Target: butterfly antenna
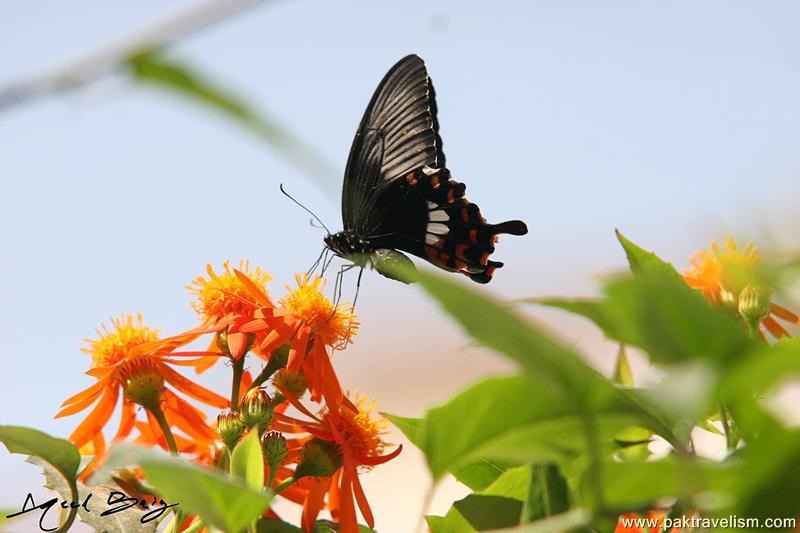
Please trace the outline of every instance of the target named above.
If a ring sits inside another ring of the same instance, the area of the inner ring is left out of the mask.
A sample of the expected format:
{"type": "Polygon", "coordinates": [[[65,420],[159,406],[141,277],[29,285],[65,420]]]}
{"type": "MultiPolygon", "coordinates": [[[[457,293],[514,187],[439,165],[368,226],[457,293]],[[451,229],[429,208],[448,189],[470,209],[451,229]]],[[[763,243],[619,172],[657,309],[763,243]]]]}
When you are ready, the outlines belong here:
{"type": "Polygon", "coordinates": [[[286,192],[282,183],[281,183],[279,187],[281,192],[292,201],[303,209],[313,217],[316,221],[320,223],[323,228],[330,234],[331,233],[327,226],[323,223],[319,217],[309,209],[294,198],[290,194],[286,192]]]}

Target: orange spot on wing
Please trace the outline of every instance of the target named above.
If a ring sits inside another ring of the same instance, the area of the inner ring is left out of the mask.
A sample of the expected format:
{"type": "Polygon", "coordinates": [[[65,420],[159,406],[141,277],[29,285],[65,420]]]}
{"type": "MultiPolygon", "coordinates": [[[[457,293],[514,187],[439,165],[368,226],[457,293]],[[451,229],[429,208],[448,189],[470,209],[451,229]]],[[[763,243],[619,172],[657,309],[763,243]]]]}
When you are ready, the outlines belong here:
{"type": "Polygon", "coordinates": [[[455,198],[454,195],[454,189],[452,188],[448,191],[447,196],[447,200],[450,204],[454,203],[455,198]]]}
{"type": "Polygon", "coordinates": [[[416,177],[414,172],[411,172],[406,176],[406,180],[409,185],[414,186],[418,183],[418,179],[416,177]]]}
{"type": "Polygon", "coordinates": [[[440,182],[440,178],[437,176],[433,176],[431,179],[431,185],[433,189],[438,190],[441,184],[440,182]]]}
{"type": "Polygon", "coordinates": [[[470,229],[469,235],[470,239],[474,242],[477,242],[477,236],[478,238],[477,232],[478,234],[477,229],[472,229],[471,231],[470,229]]]}
{"type": "Polygon", "coordinates": [[[458,244],[455,248],[455,254],[458,259],[465,261],[467,261],[467,258],[465,256],[465,252],[469,245],[465,244],[458,244]]]}
{"type": "Polygon", "coordinates": [[[465,207],[461,209],[462,218],[465,222],[469,221],[469,213],[467,208],[465,207]]]}

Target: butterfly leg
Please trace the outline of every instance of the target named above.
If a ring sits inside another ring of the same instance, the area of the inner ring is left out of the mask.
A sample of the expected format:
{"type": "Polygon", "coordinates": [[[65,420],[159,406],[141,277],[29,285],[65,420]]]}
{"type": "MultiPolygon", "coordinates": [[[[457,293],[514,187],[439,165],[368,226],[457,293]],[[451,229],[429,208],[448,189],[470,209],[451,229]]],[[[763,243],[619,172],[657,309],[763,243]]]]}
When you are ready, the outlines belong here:
{"type": "Polygon", "coordinates": [[[306,272],[306,276],[311,276],[320,264],[322,261],[324,264],[324,261],[327,257],[328,248],[326,246],[322,251],[316,260],[312,265],[306,272]]]}
{"type": "Polygon", "coordinates": [[[352,308],[353,306],[353,311],[355,311],[356,304],[358,297],[360,289],[360,286],[364,269],[365,268],[361,267],[358,275],[355,295],[354,298],[352,308]]]}

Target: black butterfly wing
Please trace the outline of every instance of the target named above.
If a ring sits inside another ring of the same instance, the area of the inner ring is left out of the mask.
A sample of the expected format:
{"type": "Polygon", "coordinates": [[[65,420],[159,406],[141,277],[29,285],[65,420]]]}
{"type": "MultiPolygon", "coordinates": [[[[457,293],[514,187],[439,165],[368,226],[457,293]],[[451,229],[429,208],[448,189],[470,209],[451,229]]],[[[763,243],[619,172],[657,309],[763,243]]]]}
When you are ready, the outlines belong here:
{"type": "Polygon", "coordinates": [[[375,200],[372,216],[373,232],[365,237],[368,243],[376,249],[401,250],[420,257],[445,270],[462,273],[479,283],[489,283],[496,268],[502,267],[503,263],[490,260],[499,234],[525,235],[528,228],[523,221],[515,220],[490,225],[483,217],[478,206],[465,197],[465,185],[453,179],[448,169],[424,167],[409,172],[405,176],[390,183],[375,200]]]}
{"type": "Polygon", "coordinates": [[[502,267],[502,263],[489,260],[499,233],[522,235],[528,232],[523,221],[516,220],[495,224],[487,223],[476,204],[469,202],[464,195],[465,186],[453,179],[446,168],[436,111],[435,93],[422,59],[415,55],[409,55],[401,60],[387,73],[373,96],[362,120],[353,143],[345,174],[342,201],[344,229],[364,241],[374,250],[373,263],[389,250],[401,250],[420,257],[445,270],[462,272],[478,283],[489,283],[495,269],[502,267]]]}
{"type": "Polygon", "coordinates": [[[354,138],[345,173],[342,195],[342,215],[345,230],[350,230],[360,235],[366,235],[372,231],[370,213],[375,207],[375,202],[387,185],[412,170],[426,166],[442,167],[446,164],[438,125],[434,89],[422,59],[416,55],[408,55],[396,63],[387,73],[376,90],[367,108],[354,138]]]}

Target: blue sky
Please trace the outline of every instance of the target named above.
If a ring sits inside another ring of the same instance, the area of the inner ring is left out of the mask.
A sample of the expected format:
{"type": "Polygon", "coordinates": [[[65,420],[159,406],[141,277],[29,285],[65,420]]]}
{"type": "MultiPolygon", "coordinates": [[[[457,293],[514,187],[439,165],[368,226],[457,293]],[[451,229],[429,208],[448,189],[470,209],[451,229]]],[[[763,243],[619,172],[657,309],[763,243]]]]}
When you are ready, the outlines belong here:
{"type": "MultiPolygon", "coordinates": [[[[0,305],[5,370],[0,376],[0,422],[31,425],[66,437],[78,420],[52,420],[59,402],[90,383],[80,345],[99,323],[120,312],[143,312],[147,322],[171,333],[195,324],[184,286],[210,262],[247,257],[275,275],[274,293],[312,262],[321,248],[322,232],[309,226],[307,216],[277,192],[281,182],[332,227],[340,228],[338,188],[354,130],[378,81],[395,61],[411,51],[423,55],[437,88],[441,129],[450,169],[491,222],[520,217],[529,224],[529,236],[504,238],[495,256],[506,263],[490,288],[503,296],[592,293],[599,275],[625,265],[612,233],[615,227],[682,267],[691,252],[731,233],[777,247],[797,247],[800,158],[800,41],[796,39],[797,3],[707,2],[316,2],[274,1],[172,46],[168,57],[191,64],[303,138],[331,162],[332,172],[315,182],[289,164],[260,139],[218,115],[152,88],[113,78],[73,93],[34,102],[0,113],[0,181],[3,193],[0,305]]],[[[363,327],[355,346],[337,357],[345,383],[374,396],[387,410],[414,415],[475,377],[507,367],[479,349],[462,349],[469,341],[418,291],[368,274],[358,301],[363,327]]],[[[5,2],[0,24],[0,82],[4,84],[97,46],[188,2],[14,2],[5,2]]],[[[550,313],[538,316],[569,339],[591,347],[602,342],[587,326],[550,313]]],[[[2,477],[40,486],[34,468],[0,455],[2,477]]],[[[406,512],[386,509],[383,532],[403,531],[406,512]]],[[[14,504],[22,489],[0,482],[0,504],[14,504]]]]}

